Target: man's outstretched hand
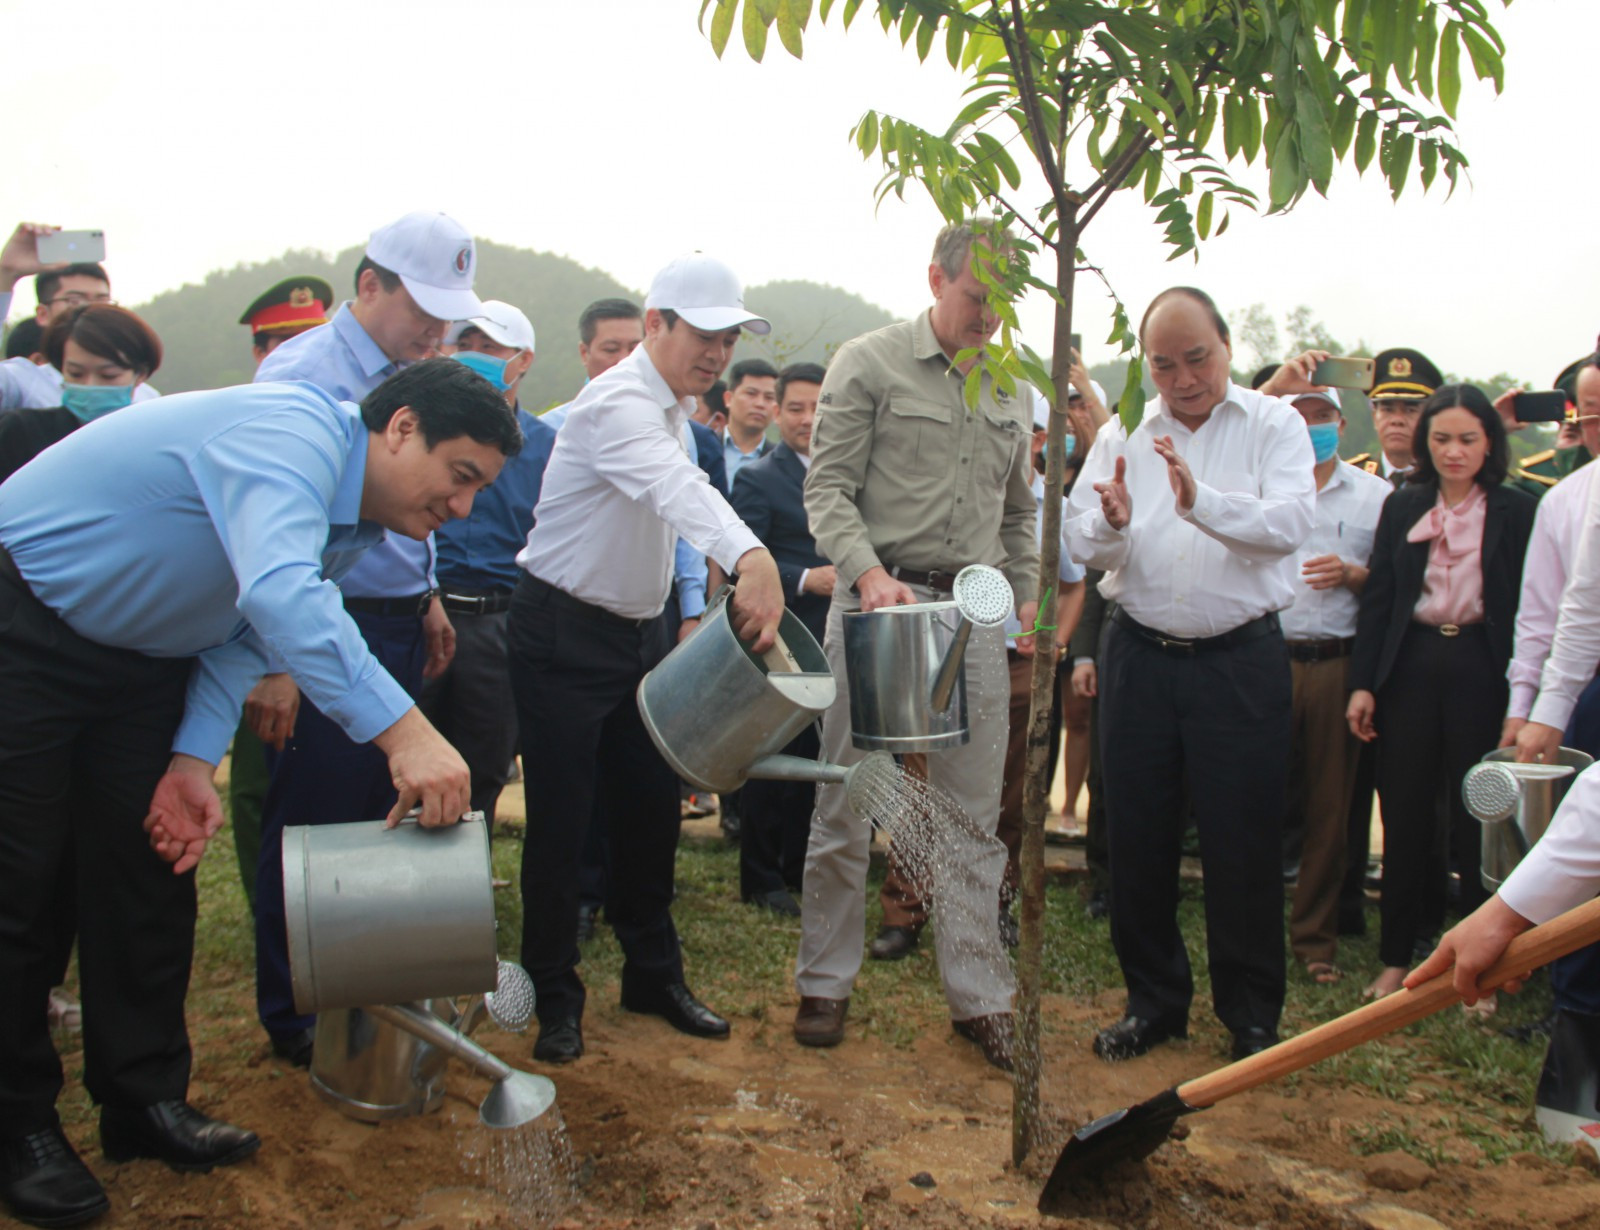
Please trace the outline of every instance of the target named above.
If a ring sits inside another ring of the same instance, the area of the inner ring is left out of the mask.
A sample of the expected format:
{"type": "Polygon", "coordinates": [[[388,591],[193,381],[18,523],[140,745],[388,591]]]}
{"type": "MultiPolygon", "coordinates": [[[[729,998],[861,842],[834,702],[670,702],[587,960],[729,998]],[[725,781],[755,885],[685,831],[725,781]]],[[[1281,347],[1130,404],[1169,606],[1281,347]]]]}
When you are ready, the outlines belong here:
{"type": "Polygon", "coordinates": [[[213,784],[214,765],[194,757],[176,753],[154,791],[144,826],[154,850],[164,860],[173,863],[174,874],[184,874],[197,866],[209,841],[223,827],[222,805],[213,784]]]}

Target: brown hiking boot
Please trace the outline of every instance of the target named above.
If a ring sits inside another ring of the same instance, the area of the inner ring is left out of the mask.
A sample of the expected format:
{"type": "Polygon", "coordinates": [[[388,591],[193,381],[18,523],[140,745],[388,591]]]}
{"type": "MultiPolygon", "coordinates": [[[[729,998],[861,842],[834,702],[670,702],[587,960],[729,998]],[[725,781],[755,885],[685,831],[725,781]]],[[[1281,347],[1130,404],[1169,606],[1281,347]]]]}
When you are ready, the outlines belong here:
{"type": "Polygon", "coordinates": [[[978,1045],[987,1061],[996,1068],[1009,1072],[1013,1070],[1013,1015],[1009,1012],[951,1021],[955,1033],[978,1045]]]}
{"type": "Polygon", "coordinates": [[[813,1047],[833,1047],[844,1041],[844,1024],[850,1000],[802,996],[793,1027],[795,1040],[801,1045],[813,1047]]]}

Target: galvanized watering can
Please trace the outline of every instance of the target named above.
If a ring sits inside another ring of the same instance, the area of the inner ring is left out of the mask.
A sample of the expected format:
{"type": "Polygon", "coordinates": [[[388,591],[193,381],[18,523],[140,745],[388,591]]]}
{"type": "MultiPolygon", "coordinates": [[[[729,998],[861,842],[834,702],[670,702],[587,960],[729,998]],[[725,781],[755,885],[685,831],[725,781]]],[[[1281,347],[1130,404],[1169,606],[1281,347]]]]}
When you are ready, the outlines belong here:
{"type": "Polygon", "coordinates": [[[837,686],[822,650],[801,621],[786,609],[780,623],[777,646],[760,656],[737,635],[729,619],[727,599],[731,591],[724,589],[714,596],[697,629],[641,680],[636,698],[645,727],[663,757],[679,776],[698,789],[721,793],[735,790],[750,778],[845,783],[850,807],[865,816],[872,792],[884,789],[899,773],[890,756],[869,757],[849,768],[779,753],[806,725],[819,719],[836,698],[837,686]]]}
{"type": "Polygon", "coordinates": [[[964,655],[973,627],[993,627],[1002,624],[1013,610],[1014,594],[1003,574],[985,565],[965,567],[954,579],[951,600],[905,605],[843,615],[846,666],[850,693],[852,741],[856,748],[897,752],[929,752],[962,745],[970,740],[964,655]]]}
{"type": "Polygon", "coordinates": [[[489,1127],[508,1128],[532,1121],[555,1104],[555,1086],[545,1078],[516,1071],[467,1038],[484,1016],[514,1033],[526,1029],[534,1010],[532,983],[520,966],[497,960],[488,835],[481,813],[473,813],[452,827],[425,829],[408,821],[390,830],[380,822],[286,827],[283,842],[285,901],[292,983],[298,1012],[318,1012],[311,1072],[313,1089],[348,1116],[370,1122],[425,1113],[440,1105],[446,1061],[458,1058],[495,1083],[479,1114],[489,1127]],[[451,997],[476,996],[464,1010],[451,997]]]}
{"type": "Polygon", "coordinates": [[[1493,894],[1547,829],[1574,776],[1593,764],[1593,758],[1579,750],[1562,747],[1554,763],[1516,764],[1514,748],[1498,749],[1488,754],[1463,777],[1462,792],[1467,810],[1481,822],[1481,881],[1485,889],[1493,894]]]}

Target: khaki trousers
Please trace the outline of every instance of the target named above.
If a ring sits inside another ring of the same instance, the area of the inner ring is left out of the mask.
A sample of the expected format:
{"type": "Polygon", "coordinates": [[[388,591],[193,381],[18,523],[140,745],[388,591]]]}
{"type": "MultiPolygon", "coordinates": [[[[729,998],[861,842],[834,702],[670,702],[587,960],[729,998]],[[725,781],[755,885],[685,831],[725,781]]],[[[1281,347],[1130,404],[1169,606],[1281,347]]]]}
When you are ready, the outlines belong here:
{"type": "MultiPolygon", "coordinates": [[[[1006,860],[1005,846],[995,837],[1006,745],[1010,686],[1002,629],[974,629],[965,656],[968,720],[972,738],[966,745],[927,754],[927,776],[931,784],[949,792],[986,836],[978,849],[948,868],[942,889],[966,916],[985,919],[993,927],[1006,860]]],[[[867,877],[871,831],[868,821],[850,812],[842,785],[825,785],[818,788],[804,875],[802,934],[795,980],[802,997],[848,998],[863,958],[867,877]]],[[[1010,1011],[1014,982],[1008,962],[978,960],[942,926],[936,928],[939,965],[953,1020],[1010,1011]]],[[[823,755],[829,762],[849,766],[862,758],[851,742],[849,688],[842,634],[844,613],[860,609],[858,599],[840,586],[829,612],[824,648],[838,686],[837,698],[823,718],[823,755]]],[[[945,596],[914,586],[919,601],[941,601],[945,596]]]]}
{"type": "Polygon", "coordinates": [[[1339,895],[1345,870],[1349,800],[1353,789],[1360,745],[1350,733],[1345,718],[1349,656],[1314,662],[1292,661],[1292,744],[1288,806],[1305,817],[1301,863],[1290,916],[1290,942],[1295,957],[1301,961],[1333,961],[1336,954],[1339,895]]]}

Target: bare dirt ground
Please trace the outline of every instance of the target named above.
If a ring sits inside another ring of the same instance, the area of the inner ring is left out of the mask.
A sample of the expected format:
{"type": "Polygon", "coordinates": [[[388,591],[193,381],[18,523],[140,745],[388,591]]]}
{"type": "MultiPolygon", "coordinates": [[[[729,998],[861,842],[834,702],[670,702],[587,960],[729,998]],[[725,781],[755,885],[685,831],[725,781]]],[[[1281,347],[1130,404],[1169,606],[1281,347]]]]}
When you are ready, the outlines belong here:
{"type": "MultiPolygon", "coordinates": [[[[114,1166],[99,1156],[93,1116],[74,1074],[82,1057],[68,1049],[69,1088],[62,1107],[70,1135],[108,1187],[114,1206],[105,1226],[440,1228],[554,1225],[562,1230],[627,1228],[1097,1226],[1168,1230],[1184,1227],[1600,1227],[1600,1180],[1575,1157],[1550,1149],[1485,1159],[1483,1120],[1454,1097],[1452,1076],[1412,1038],[1377,1044],[1397,1081],[1389,1097],[1342,1069],[1308,1073],[1197,1115],[1144,1166],[1110,1176],[1067,1220],[1042,1218],[1035,1207],[1043,1181],[1069,1128],[1224,1064],[1226,1035],[1198,1001],[1190,1039],[1120,1066],[1101,1064],[1088,1050],[1094,1027],[1120,1014],[1120,988],[1045,999],[1047,1141],[1019,1172],[1010,1166],[1011,1086],[942,1020],[930,959],[866,971],[846,1043],[831,1051],[803,1050],[788,1036],[795,1000],[783,963],[793,953],[788,930],[762,940],[778,957],[760,972],[712,973],[704,951],[695,960],[735,1023],[729,1042],[686,1039],[657,1019],[628,1015],[617,1006],[615,971],[595,959],[586,1021],[587,1054],[574,1065],[544,1070],[530,1059],[531,1041],[484,1028],[477,1037],[507,1061],[554,1079],[576,1162],[577,1192],[561,1209],[509,1208],[462,1159],[480,1140],[475,1111],[486,1083],[453,1065],[445,1107],[436,1114],[371,1127],[345,1118],[314,1095],[304,1074],[272,1059],[254,1018],[252,977],[239,959],[249,944],[226,859],[202,878],[202,947],[190,1004],[197,1058],[191,1100],[209,1112],[256,1129],[265,1143],[254,1160],[207,1176],[180,1176],[151,1161],[114,1166]],[[907,1001],[881,989],[894,979],[932,983],[907,1001]],[[740,999],[739,979],[761,981],[740,999]],[[1387,1131],[1407,1152],[1386,1149],[1387,1131]]],[[[1531,1091],[1515,1086],[1503,1098],[1515,1120],[1531,1091]]],[[[680,926],[699,900],[680,883],[680,926]]]]}

